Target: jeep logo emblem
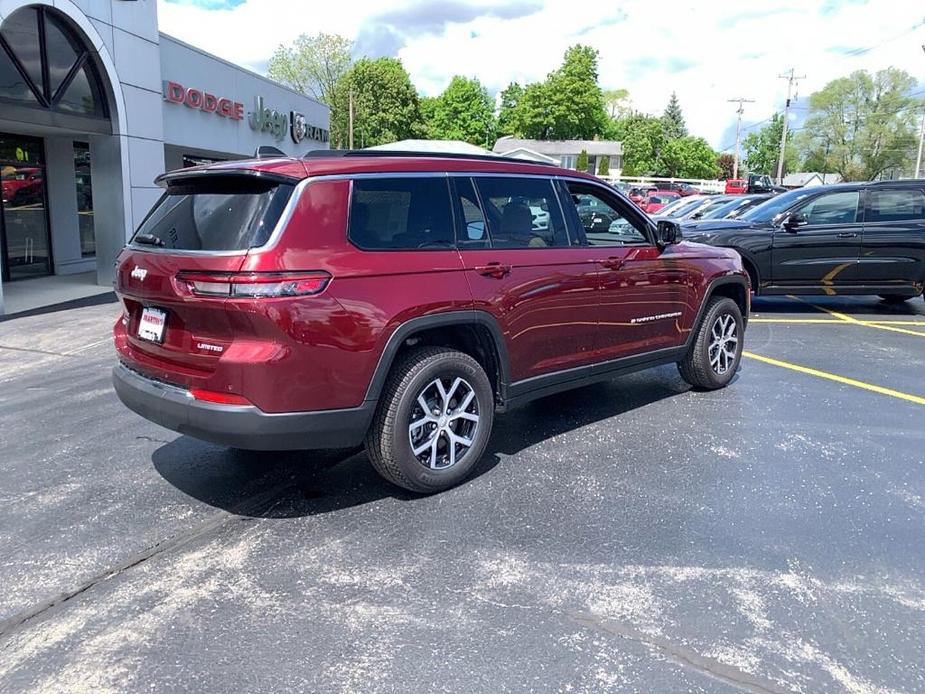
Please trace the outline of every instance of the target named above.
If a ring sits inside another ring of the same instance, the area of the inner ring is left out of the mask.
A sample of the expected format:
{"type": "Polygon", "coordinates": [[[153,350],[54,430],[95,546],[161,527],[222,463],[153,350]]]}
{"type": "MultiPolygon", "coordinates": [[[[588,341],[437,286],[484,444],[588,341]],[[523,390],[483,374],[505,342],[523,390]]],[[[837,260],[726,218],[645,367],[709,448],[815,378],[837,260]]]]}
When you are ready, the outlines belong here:
{"type": "Polygon", "coordinates": [[[131,277],[143,282],[148,272],[147,270],[140,267],[136,265],[130,274],[131,277]]]}

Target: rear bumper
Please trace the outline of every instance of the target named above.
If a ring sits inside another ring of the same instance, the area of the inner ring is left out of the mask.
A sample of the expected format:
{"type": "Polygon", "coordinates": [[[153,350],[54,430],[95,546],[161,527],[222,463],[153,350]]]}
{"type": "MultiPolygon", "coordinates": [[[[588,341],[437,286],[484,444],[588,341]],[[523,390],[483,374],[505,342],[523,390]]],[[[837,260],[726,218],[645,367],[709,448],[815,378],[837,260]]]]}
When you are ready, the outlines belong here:
{"type": "Polygon", "coordinates": [[[366,402],[358,408],[284,413],[267,413],[254,406],[226,405],[196,400],[186,389],[149,379],[120,363],[113,370],[113,385],[121,401],[130,409],[145,418],[167,428],[196,438],[231,447],[256,450],[292,450],[354,447],[362,443],[371,422],[376,402],[366,402]]]}

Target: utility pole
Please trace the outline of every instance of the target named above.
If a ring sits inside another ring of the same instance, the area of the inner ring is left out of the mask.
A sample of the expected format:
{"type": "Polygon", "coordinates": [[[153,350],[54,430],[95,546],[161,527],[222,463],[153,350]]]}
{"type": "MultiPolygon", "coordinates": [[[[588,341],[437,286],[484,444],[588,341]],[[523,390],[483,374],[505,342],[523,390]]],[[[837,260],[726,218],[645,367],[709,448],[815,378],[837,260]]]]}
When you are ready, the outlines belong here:
{"type": "Polygon", "coordinates": [[[353,94],[352,84],[349,89],[348,102],[348,149],[353,150],[354,146],[354,137],[353,133],[354,117],[353,94]]]}
{"type": "MultiPolygon", "coordinates": [[[[922,126],[921,124],[919,143],[915,169],[915,173],[914,178],[918,179],[920,175],[921,165],[922,165],[923,145],[925,145],[925,109],[923,109],[922,126]]],[[[925,51],[925,43],[921,47],[924,53],[925,51]]]]}
{"type": "Polygon", "coordinates": [[[779,75],[779,78],[788,80],[788,87],[787,98],[785,106],[779,159],[776,176],[778,185],[782,184],[785,151],[789,122],[789,112],[791,104],[794,82],[805,79],[806,75],[798,76],[795,75],[795,71],[792,67],[787,74],[779,75]]]}
{"type": "Polygon", "coordinates": [[[754,100],[742,98],[726,100],[730,103],[738,103],[737,116],[736,137],[735,144],[734,161],[733,180],[738,178],[739,161],[740,157],[740,142],[741,122],[744,111],[743,103],[754,103],[754,100]]]}

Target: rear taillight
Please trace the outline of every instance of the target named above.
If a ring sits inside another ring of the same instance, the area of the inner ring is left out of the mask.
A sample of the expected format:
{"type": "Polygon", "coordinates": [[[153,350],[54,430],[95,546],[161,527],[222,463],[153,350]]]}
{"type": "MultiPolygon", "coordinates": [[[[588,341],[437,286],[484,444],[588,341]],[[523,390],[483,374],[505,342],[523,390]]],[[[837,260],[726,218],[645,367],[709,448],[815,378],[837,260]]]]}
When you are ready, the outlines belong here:
{"type": "Polygon", "coordinates": [[[322,271],[309,271],[311,272],[224,273],[182,272],[177,275],[177,279],[181,286],[194,295],[237,298],[280,297],[290,297],[312,295],[321,293],[330,281],[331,275],[322,271]]]}

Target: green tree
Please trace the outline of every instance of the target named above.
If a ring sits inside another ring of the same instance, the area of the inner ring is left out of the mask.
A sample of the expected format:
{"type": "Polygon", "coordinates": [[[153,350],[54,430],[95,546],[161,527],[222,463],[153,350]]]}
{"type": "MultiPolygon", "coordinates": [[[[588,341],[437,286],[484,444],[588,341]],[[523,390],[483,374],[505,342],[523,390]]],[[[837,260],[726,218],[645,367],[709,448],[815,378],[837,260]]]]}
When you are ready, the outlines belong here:
{"type": "Polygon", "coordinates": [[[582,149],[578,155],[576,159],[576,170],[584,172],[588,171],[589,161],[588,154],[586,150],[582,149]]]}
{"type": "Polygon", "coordinates": [[[688,136],[688,132],[678,98],[675,92],[673,91],[661,119],[667,140],[688,136]]]}
{"type": "Polygon", "coordinates": [[[607,119],[602,91],[598,84],[598,51],[588,46],[574,45],[567,50],[561,67],[549,75],[546,81],[546,95],[549,100],[550,139],[592,139],[603,131],[607,119]]]}
{"type": "Polygon", "coordinates": [[[500,105],[497,123],[497,130],[499,135],[522,135],[514,128],[517,121],[517,109],[524,92],[524,88],[518,82],[512,82],[500,93],[500,105]]]}
{"type": "MultiPolygon", "coordinates": [[[[743,157],[740,163],[740,174],[747,169],[750,173],[765,174],[774,177],[777,171],[783,125],[783,115],[775,113],[772,117],[770,123],[757,131],[748,133],[743,141],[743,157]]],[[[794,171],[797,165],[797,151],[791,137],[787,145],[784,163],[784,173],[794,171]]]]}
{"type": "Polygon", "coordinates": [[[599,161],[597,173],[598,176],[609,176],[609,168],[610,156],[602,156],[599,161]]]}
{"type": "Polygon", "coordinates": [[[419,97],[419,109],[424,129],[425,134],[428,139],[440,139],[433,128],[433,126],[437,107],[438,97],[419,97]]]}
{"type": "Polygon", "coordinates": [[[309,95],[326,104],[333,105],[334,93],[337,83],[350,68],[353,42],[341,36],[334,34],[319,33],[313,36],[301,35],[289,46],[279,45],[268,63],[267,74],[269,78],[286,85],[299,92],[309,95]]]}
{"type": "Polygon", "coordinates": [[[664,132],[660,118],[639,114],[635,114],[628,117],[614,121],[609,136],[621,142],[623,149],[623,175],[634,176],[655,175],[659,167],[659,160],[665,141],[664,132]]]}
{"type": "Polygon", "coordinates": [[[548,75],[545,81],[527,84],[524,88],[514,82],[502,92],[499,119],[499,132],[534,139],[591,139],[601,134],[607,124],[603,93],[598,85],[598,51],[587,46],[575,45],[566,51],[562,65],[548,75]]]}
{"type": "Polygon", "coordinates": [[[494,103],[486,88],[476,79],[455,76],[443,93],[432,102],[428,101],[426,108],[422,99],[422,114],[427,125],[428,135],[435,139],[448,139],[465,141],[472,144],[490,148],[493,143],[495,129],[494,116],[494,103]]]}
{"type": "Polygon", "coordinates": [[[629,90],[620,88],[622,89],[617,89],[605,90],[602,92],[607,113],[610,119],[617,119],[626,117],[631,114],[631,104],[629,96],[629,90]]]}
{"type": "Polygon", "coordinates": [[[824,165],[818,168],[839,173],[844,180],[874,180],[889,171],[905,172],[914,167],[917,110],[921,102],[907,95],[917,83],[911,75],[895,67],[890,67],[872,74],[866,71],[856,71],[847,76],[831,81],[821,90],[811,95],[809,103],[810,109],[799,143],[805,158],[824,165]]]}
{"type": "Polygon", "coordinates": [[[657,174],[661,176],[681,178],[713,179],[722,172],[716,162],[717,154],[702,137],[685,136],[678,138],[670,139],[665,142],[659,158],[657,174]]]}
{"type": "Polygon", "coordinates": [[[364,58],[356,62],[348,72],[341,77],[336,86],[332,108],[332,139],[338,147],[348,146],[348,107],[351,91],[353,95],[354,113],[354,146],[359,148],[427,135],[421,116],[419,98],[407,72],[397,58],[382,57],[377,59],[364,58]]]}

